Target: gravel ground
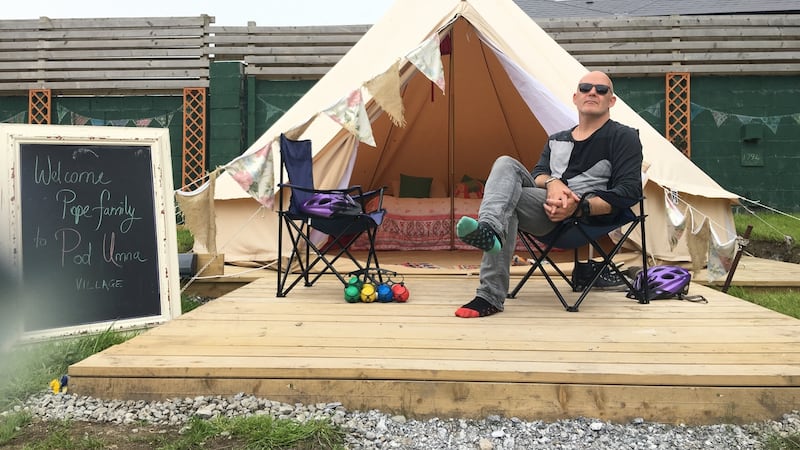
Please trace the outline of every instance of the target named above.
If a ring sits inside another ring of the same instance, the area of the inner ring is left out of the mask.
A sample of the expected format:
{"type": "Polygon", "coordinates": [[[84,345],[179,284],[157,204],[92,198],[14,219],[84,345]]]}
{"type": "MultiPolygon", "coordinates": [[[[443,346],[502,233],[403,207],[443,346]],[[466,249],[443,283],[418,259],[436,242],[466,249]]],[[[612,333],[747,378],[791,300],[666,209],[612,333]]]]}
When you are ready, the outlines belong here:
{"type": "Polygon", "coordinates": [[[481,420],[443,419],[414,420],[398,415],[389,415],[376,411],[348,411],[339,403],[325,403],[310,405],[280,403],[242,394],[231,397],[196,397],[156,402],[134,401],[106,401],[69,394],[44,393],[30,398],[15,410],[26,410],[36,418],[46,421],[61,420],[127,425],[141,423],[166,426],[183,426],[192,415],[208,419],[220,416],[238,416],[268,414],[274,417],[304,421],[325,418],[341,426],[347,433],[346,444],[349,449],[605,449],[611,450],[632,449],[761,449],[765,435],[772,433],[783,434],[800,432],[800,410],[784,415],[780,420],[748,425],[731,425],[693,426],[660,424],[637,419],[625,424],[617,424],[589,418],[578,418],[553,422],[525,421],[512,417],[489,416],[481,420]]]}

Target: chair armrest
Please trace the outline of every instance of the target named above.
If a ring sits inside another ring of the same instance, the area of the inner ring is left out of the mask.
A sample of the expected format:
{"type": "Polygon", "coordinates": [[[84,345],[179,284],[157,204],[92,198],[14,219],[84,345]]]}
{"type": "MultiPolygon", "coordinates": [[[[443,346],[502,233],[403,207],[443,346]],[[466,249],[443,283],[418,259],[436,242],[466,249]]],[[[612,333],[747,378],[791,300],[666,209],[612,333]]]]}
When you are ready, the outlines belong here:
{"type": "Polygon", "coordinates": [[[383,199],[384,193],[388,186],[383,186],[375,190],[365,192],[360,195],[354,197],[355,200],[361,203],[365,211],[368,203],[377,196],[378,200],[377,210],[383,210],[383,199]]]}

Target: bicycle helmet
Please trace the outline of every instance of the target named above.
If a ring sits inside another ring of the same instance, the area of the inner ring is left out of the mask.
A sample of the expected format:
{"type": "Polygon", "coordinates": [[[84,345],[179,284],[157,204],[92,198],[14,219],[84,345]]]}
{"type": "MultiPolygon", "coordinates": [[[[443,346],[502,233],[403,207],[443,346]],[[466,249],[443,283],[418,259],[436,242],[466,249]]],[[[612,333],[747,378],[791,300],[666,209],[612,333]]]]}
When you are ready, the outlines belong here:
{"type": "Polygon", "coordinates": [[[324,217],[331,217],[341,215],[359,215],[362,211],[361,206],[349,195],[342,193],[315,193],[302,204],[302,211],[306,213],[324,217]]]}
{"type": "Polygon", "coordinates": [[[686,269],[676,266],[655,266],[647,269],[646,282],[644,271],[640,271],[635,278],[633,283],[634,291],[628,293],[628,298],[641,298],[643,295],[645,281],[647,284],[647,300],[678,298],[681,299],[688,293],[689,284],[691,280],[691,275],[686,269]]]}

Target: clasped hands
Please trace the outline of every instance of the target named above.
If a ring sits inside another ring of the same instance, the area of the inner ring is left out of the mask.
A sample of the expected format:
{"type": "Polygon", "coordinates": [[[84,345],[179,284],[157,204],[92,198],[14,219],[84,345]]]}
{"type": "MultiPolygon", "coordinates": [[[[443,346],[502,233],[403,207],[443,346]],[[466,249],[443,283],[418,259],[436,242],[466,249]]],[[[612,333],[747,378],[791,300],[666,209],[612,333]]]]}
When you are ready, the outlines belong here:
{"type": "Polygon", "coordinates": [[[543,207],[549,219],[553,222],[560,222],[573,215],[579,206],[580,201],[580,197],[569,189],[567,186],[559,182],[554,182],[547,190],[547,197],[543,207]]]}

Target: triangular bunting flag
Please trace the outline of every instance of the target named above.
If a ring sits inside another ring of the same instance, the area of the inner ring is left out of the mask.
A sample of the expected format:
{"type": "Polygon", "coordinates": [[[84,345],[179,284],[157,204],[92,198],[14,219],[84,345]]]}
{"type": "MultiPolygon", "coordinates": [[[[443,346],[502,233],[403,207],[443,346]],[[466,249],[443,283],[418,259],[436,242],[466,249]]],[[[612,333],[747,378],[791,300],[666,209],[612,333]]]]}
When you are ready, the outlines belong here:
{"type": "Polygon", "coordinates": [[[274,200],[274,183],[273,160],[271,152],[271,144],[269,143],[254,153],[240,156],[225,167],[226,170],[237,183],[249,194],[265,207],[272,208],[274,200]]]}
{"type": "Polygon", "coordinates": [[[199,188],[194,191],[188,192],[176,191],[176,200],[183,215],[186,226],[190,229],[195,240],[195,244],[204,247],[207,253],[217,255],[216,240],[216,228],[214,204],[214,200],[215,182],[220,169],[218,169],[209,174],[209,180],[199,188]]]}
{"type": "Polygon", "coordinates": [[[704,216],[698,223],[695,212],[691,207],[688,209],[691,220],[691,232],[686,236],[687,246],[690,254],[693,271],[697,274],[705,266],[710,239],[710,227],[708,218],[704,216]]]}
{"type": "Polygon", "coordinates": [[[363,100],[360,88],[353,91],[346,97],[342,99],[334,105],[324,111],[329,116],[347,130],[356,136],[360,141],[372,146],[376,145],[369,120],[363,100]]]}
{"type": "Polygon", "coordinates": [[[724,243],[719,242],[719,239],[711,228],[711,234],[712,238],[709,243],[708,254],[708,261],[707,268],[708,280],[712,282],[726,278],[728,273],[731,269],[736,252],[738,247],[736,238],[724,243]]]}
{"type": "Polygon", "coordinates": [[[770,116],[772,117],[768,117],[762,118],[762,122],[771,130],[773,134],[777,134],[777,129],[782,117],[780,116],[770,116]]]}
{"type": "Polygon", "coordinates": [[[726,113],[712,110],[712,115],[714,119],[716,126],[719,127],[727,120],[729,116],[726,113]]]}
{"type": "Polygon", "coordinates": [[[667,219],[668,219],[666,223],[670,250],[674,250],[683,234],[686,227],[686,216],[679,209],[677,203],[677,192],[667,192],[665,189],[665,204],[667,219]]]}
{"type": "Polygon", "coordinates": [[[441,89],[444,94],[445,91],[444,68],[441,60],[440,41],[438,34],[435,34],[409,53],[406,57],[414,66],[441,89]]]}
{"type": "Polygon", "coordinates": [[[365,86],[371,94],[376,103],[387,113],[395,126],[404,127],[406,123],[404,116],[404,108],[400,91],[400,85],[399,62],[394,64],[386,71],[382,74],[365,83],[365,86]]]}

